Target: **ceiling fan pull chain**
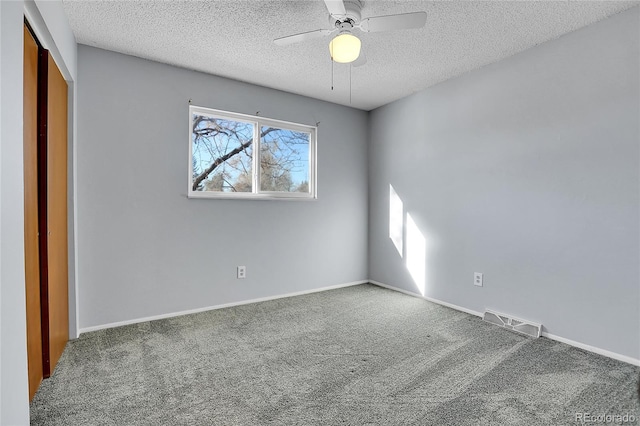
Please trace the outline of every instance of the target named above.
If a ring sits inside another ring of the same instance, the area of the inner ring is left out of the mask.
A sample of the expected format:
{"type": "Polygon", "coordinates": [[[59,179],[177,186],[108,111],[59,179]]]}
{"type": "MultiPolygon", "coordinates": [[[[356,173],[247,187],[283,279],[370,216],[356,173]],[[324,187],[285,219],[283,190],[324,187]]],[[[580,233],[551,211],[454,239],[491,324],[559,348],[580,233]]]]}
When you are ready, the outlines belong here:
{"type": "Polygon", "coordinates": [[[352,73],[352,69],[353,67],[350,63],[349,66],[349,102],[351,106],[352,100],[352,77],[351,79],[352,73]]]}
{"type": "Polygon", "coordinates": [[[331,89],[333,92],[334,88],[334,62],[332,56],[331,58],[331,89]]]}

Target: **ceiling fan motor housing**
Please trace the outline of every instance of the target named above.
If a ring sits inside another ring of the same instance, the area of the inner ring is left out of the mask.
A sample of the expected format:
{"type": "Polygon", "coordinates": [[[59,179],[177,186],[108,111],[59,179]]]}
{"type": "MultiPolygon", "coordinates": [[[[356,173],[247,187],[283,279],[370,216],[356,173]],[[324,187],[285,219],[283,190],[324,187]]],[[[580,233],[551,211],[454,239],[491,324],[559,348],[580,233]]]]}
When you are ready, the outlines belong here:
{"type": "Polygon", "coordinates": [[[344,6],[346,11],[346,15],[340,16],[335,17],[330,15],[329,19],[332,26],[341,26],[337,23],[342,23],[346,21],[352,21],[352,26],[358,23],[361,19],[361,11],[364,4],[362,0],[343,0],[344,6]]]}

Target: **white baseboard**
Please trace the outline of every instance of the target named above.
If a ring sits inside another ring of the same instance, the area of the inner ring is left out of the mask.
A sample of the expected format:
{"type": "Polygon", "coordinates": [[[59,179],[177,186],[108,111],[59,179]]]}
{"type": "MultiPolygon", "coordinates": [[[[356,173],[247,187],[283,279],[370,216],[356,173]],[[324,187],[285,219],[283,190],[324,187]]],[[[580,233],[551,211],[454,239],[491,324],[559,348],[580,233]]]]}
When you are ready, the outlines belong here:
{"type": "MultiPolygon", "coordinates": [[[[111,323],[87,327],[79,329],[78,338],[80,334],[105,329],[111,328],[186,315],[213,310],[272,300],[303,295],[357,285],[368,283],[435,303],[447,307],[479,317],[484,315],[480,312],[476,311],[460,306],[422,295],[373,280],[363,280],[314,289],[248,300],[217,305],[170,313],[111,323]]],[[[566,338],[543,331],[541,336],[591,352],[640,367],[640,360],[566,338]]]]}
{"type": "Polygon", "coordinates": [[[357,285],[369,283],[369,280],[358,281],[341,284],[303,291],[272,296],[217,305],[170,313],[163,314],[123,321],[87,327],[79,329],[79,335],[89,332],[118,327],[128,325],[169,318],[225,308],[278,299],[303,295],[341,288],[357,285]]]}
{"type": "MultiPolygon", "coordinates": [[[[640,366],[640,360],[586,344],[569,339],[546,332],[542,331],[541,336],[553,340],[610,358],[637,366],[640,366]]],[[[379,282],[373,280],[369,280],[369,283],[385,288],[419,298],[470,314],[481,317],[484,315],[480,312],[474,311],[460,306],[428,297],[402,289],[398,288],[379,282]]]]}
{"type": "Polygon", "coordinates": [[[591,352],[607,357],[637,366],[640,366],[640,360],[603,349],[569,339],[559,336],[543,331],[541,334],[541,336],[560,342],[591,352]]]}
{"type": "Polygon", "coordinates": [[[385,288],[396,291],[415,297],[419,298],[450,308],[470,314],[475,316],[482,317],[483,313],[472,310],[456,305],[436,299],[422,295],[402,289],[398,288],[373,280],[369,280],[369,283],[385,288]]]}

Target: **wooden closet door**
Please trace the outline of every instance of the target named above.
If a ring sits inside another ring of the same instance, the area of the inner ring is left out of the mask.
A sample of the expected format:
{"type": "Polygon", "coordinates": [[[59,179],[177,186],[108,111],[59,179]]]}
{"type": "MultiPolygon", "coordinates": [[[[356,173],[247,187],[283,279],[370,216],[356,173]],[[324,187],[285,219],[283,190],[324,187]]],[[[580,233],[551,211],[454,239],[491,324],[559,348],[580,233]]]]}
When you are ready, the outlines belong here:
{"type": "Polygon", "coordinates": [[[24,73],[23,127],[24,197],[24,227],[25,275],[27,342],[29,389],[30,399],[32,399],[43,378],[43,360],[41,322],[40,283],[40,271],[38,233],[38,141],[37,131],[38,125],[37,119],[38,109],[38,45],[25,24],[24,31],[24,73]]]}
{"type": "Polygon", "coordinates": [[[48,232],[47,236],[48,272],[48,321],[49,365],[45,367],[45,378],[52,374],[69,338],[68,330],[69,324],[68,293],[67,200],[67,126],[68,122],[67,107],[67,84],[51,56],[47,54],[48,58],[47,130],[47,222],[48,232]]]}
{"type": "Polygon", "coordinates": [[[48,51],[41,47],[25,23],[24,30],[24,92],[23,131],[24,145],[25,282],[27,313],[27,344],[30,399],[34,396],[42,380],[52,374],[68,340],[68,279],[67,212],[67,143],[68,137],[67,84],[48,51]]]}

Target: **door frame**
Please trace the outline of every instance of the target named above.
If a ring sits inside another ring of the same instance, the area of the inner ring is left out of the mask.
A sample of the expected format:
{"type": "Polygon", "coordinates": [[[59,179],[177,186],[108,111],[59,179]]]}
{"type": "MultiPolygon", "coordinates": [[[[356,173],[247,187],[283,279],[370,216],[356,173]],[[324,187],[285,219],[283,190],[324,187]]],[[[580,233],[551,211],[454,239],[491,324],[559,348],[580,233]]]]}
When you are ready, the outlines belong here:
{"type": "Polygon", "coordinates": [[[48,19],[54,22],[58,18],[54,10],[45,10],[41,13],[38,5],[32,1],[25,1],[24,6],[24,16],[37,40],[47,49],[57,65],[68,86],[68,110],[67,177],[67,196],[68,232],[67,236],[68,246],[68,254],[69,334],[69,339],[78,339],[80,330],[79,311],[78,266],[76,259],[78,255],[77,228],[77,184],[76,177],[77,165],[76,161],[77,146],[76,142],[77,128],[76,121],[77,107],[77,89],[76,85],[77,65],[77,46],[74,40],[69,40],[68,34],[54,26],[50,29],[47,23],[48,19]]]}

